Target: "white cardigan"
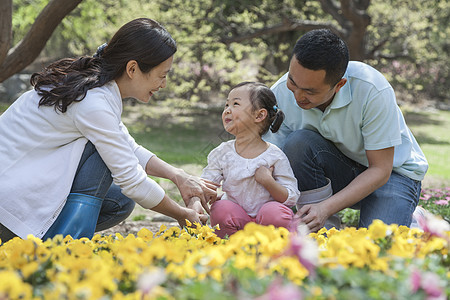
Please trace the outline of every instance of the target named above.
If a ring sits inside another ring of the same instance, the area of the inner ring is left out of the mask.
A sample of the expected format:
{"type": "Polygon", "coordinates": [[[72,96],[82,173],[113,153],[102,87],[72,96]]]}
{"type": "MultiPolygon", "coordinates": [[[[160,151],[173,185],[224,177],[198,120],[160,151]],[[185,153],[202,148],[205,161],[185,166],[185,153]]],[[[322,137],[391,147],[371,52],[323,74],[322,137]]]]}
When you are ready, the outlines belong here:
{"type": "Polygon", "coordinates": [[[54,107],[42,106],[38,107],[40,96],[33,90],[26,92],[9,107],[0,117],[0,223],[22,238],[32,234],[37,237],[42,237],[58,216],[70,191],[77,167],[87,141],[91,141],[110,170],[115,184],[120,186],[123,194],[132,199],[145,208],[152,208],[161,202],[164,196],[164,190],[145,173],[145,165],[154,154],[136,143],[121,120],[122,104],[119,87],[112,81],[104,86],[90,90],[82,101],[72,103],[65,113],[55,111],[54,107]]]}

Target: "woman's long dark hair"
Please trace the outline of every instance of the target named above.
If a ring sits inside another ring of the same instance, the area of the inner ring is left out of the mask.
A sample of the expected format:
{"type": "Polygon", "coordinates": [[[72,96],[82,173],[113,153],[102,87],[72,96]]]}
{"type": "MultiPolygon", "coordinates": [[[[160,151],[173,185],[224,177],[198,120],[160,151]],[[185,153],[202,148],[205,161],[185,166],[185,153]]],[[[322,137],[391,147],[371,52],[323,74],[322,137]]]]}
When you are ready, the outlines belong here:
{"type": "Polygon", "coordinates": [[[90,89],[102,86],[108,82],[118,78],[124,73],[127,63],[131,60],[136,60],[142,72],[146,73],[172,56],[177,50],[176,43],[169,33],[156,21],[146,18],[138,18],[124,25],[118,30],[106,47],[100,48],[94,57],[84,56],[77,59],[71,58],[62,59],[51,64],[41,72],[34,73],[31,77],[31,84],[41,97],[39,106],[55,106],[55,109],[64,113],[72,102],[83,100],[90,89]]]}

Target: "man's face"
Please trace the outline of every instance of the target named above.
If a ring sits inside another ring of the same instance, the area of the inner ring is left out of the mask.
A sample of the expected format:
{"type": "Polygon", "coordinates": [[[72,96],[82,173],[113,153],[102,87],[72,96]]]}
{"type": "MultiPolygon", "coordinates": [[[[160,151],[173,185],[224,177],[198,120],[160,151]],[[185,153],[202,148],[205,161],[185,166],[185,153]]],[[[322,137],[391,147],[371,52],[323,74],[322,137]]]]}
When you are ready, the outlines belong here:
{"type": "Polygon", "coordinates": [[[306,110],[317,107],[323,111],[332,101],[336,92],[345,84],[346,80],[342,78],[336,85],[332,86],[325,82],[326,70],[311,70],[303,67],[294,55],[291,60],[289,70],[287,85],[288,89],[292,91],[299,107],[306,110]]]}

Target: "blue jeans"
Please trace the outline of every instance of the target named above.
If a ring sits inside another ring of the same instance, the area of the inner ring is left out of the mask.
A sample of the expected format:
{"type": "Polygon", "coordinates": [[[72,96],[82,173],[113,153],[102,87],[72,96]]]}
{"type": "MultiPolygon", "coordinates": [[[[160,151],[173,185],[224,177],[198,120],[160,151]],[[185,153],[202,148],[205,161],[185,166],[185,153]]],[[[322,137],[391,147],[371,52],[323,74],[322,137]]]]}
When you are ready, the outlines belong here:
{"type": "Polygon", "coordinates": [[[71,190],[71,193],[79,193],[97,197],[103,200],[98,221],[97,222],[96,231],[100,231],[116,225],[127,218],[134,209],[135,202],[121,193],[120,187],[112,183],[111,173],[103,161],[92,143],[88,142],[86,145],[78,166],[71,190]]]}
{"type": "MultiPolygon", "coordinates": [[[[288,158],[298,181],[299,191],[306,191],[326,186],[328,177],[331,181],[333,194],[338,192],[344,188],[356,177],[368,168],[354,161],[342,154],[332,142],[325,139],[319,133],[303,129],[291,133],[287,138],[283,150],[288,158]]],[[[412,215],[418,203],[421,190],[421,182],[409,178],[393,171],[387,183],[351,207],[360,210],[359,227],[368,227],[374,219],[379,219],[388,224],[396,224],[410,226],[412,219],[412,215]]]]}

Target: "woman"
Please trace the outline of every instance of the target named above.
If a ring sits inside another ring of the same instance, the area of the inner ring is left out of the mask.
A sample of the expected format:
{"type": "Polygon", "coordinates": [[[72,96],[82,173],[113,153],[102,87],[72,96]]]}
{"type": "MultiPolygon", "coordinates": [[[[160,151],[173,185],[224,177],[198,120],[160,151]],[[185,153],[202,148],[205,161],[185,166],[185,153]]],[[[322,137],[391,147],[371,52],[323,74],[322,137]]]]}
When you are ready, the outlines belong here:
{"type": "Polygon", "coordinates": [[[92,237],[93,233],[116,225],[130,214],[136,202],[142,206],[175,218],[182,226],[185,219],[195,222],[205,221],[206,215],[199,209],[194,210],[180,206],[166,195],[160,186],[146,175],[151,175],[170,179],[176,184],[186,202],[192,197],[200,197],[206,208],[206,199],[215,196],[216,185],[189,175],[182,170],[169,165],[135,142],[121,121],[122,99],[132,97],[146,104],[153,94],[166,86],[166,76],[171,67],[176,47],[175,41],[161,25],[151,19],[141,18],[132,21],[121,27],[106,46],[100,47],[94,57],[82,57],[78,59],[63,59],[52,64],[43,71],[32,75],[31,80],[34,89],[22,95],[0,118],[0,162],[0,239],[4,242],[15,236],[25,238],[29,233],[44,239],[58,234],[71,235],[75,238],[92,237]]]}

